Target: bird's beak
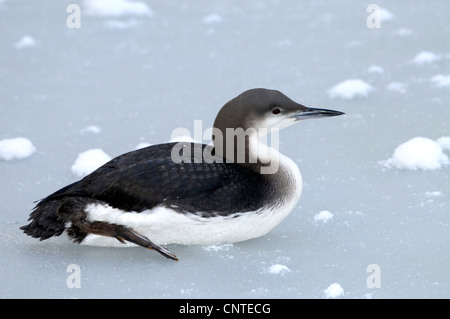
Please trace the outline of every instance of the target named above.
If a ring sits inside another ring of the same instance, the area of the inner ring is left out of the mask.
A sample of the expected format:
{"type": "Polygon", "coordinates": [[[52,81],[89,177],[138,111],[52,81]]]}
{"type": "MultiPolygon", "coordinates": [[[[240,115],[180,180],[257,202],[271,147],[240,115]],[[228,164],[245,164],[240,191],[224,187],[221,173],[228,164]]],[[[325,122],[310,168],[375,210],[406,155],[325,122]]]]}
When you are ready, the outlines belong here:
{"type": "Polygon", "coordinates": [[[326,109],[312,108],[305,108],[305,110],[298,112],[291,116],[293,118],[297,121],[300,120],[316,118],[329,117],[341,115],[345,114],[345,113],[338,111],[326,109]]]}

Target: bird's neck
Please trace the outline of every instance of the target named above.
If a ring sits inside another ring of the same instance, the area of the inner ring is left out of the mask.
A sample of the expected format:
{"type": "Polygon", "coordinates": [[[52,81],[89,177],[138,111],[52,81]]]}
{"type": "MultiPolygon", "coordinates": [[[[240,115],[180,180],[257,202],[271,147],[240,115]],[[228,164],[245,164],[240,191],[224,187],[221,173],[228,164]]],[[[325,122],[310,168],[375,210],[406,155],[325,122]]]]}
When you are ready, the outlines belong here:
{"type": "Polygon", "coordinates": [[[214,128],[213,133],[213,138],[215,151],[215,155],[222,157],[229,163],[236,163],[261,174],[275,174],[278,170],[280,162],[280,154],[277,150],[278,146],[278,131],[272,132],[271,136],[272,148],[266,144],[268,138],[266,130],[250,129],[244,130],[241,128],[228,128],[221,130],[214,128]]]}

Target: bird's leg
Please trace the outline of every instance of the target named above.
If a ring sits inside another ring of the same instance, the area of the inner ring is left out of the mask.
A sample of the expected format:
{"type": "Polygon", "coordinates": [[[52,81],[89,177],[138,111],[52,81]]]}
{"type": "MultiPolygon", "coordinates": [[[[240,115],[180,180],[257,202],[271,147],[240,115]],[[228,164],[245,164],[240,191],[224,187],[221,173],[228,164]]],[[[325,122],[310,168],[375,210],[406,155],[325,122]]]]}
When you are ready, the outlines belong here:
{"type": "Polygon", "coordinates": [[[127,241],[149,249],[153,249],[161,254],[166,257],[173,260],[178,261],[178,259],[175,255],[165,248],[155,244],[153,242],[143,235],[131,228],[120,225],[114,224],[98,221],[94,221],[89,224],[89,233],[106,236],[113,237],[120,241],[121,243],[125,243],[127,241]]]}
{"type": "Polygon", "coordinates": [[[178,260],[176,256],[165,248],[155,244],[149,239],[143,235],[137,232],[133,229],[125,226],[99,221],[95,221],[91,222],[87,220],[86,212],[81,207],[86,204],[88,199],[80,198],[72,198],[68,197],[61,200],[60,206],[58,212],[58,216],[60,221],[65,223],[69,221],[71,225],[67,229],[69,237],[73,238],[75,243],[81,243],[86,237],[90,233],[98,235],[106,236],[115,238],[122,243],[127,241],[149,249],[153,249],[169,259],[178,260]]]}

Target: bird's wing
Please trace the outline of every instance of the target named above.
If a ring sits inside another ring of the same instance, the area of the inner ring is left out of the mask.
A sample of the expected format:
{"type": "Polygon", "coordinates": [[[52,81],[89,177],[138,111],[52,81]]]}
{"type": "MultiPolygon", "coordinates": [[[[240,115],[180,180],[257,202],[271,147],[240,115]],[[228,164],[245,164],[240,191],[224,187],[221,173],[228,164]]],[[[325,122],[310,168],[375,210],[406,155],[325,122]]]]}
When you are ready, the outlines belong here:
{"type": "MultiPolygon", "coordinates": [[[[169,143],[152,146],[124,154],[112,160],[81,180],[71,191],[78,194],[106,202],[112,206],[123,210],[140,212],[158,205],[163,205],[183,211],[200,211],[206,214],[219,211],[224,212],[237,212],[241,206],[251,207],[253,202],[256,206],[261,192],[254,186],[259,184],[248,181],[249,172],[252,178],[258,179],[259,175],[245,168],[235,164],[208,163],[204,161],[195,164],[193,160],[189,163],[175,163],[170,155],[174,143],[169,143]]],[[[209,146],[203,145],[203,149],[209,146]]]]}

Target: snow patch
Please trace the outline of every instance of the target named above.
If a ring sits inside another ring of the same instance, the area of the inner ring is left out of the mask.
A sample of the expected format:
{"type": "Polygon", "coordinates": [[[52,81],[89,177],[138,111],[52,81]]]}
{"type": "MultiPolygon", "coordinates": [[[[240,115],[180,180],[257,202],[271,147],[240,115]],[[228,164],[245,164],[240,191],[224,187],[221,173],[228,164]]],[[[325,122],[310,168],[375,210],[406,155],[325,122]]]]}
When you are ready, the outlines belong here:
{"type": "Polygon", "coordinates": [[[255,295],[259,297],[263,296],[267,296],[269,292],[269,289],[263,287],[259,287],[257,288],[253,288],[250,290],[250,294],[255,295]]]}
{"type": "Polygon", "coordinates": [[[386,167],[393,167],[399,169],[418,170],[416,169],[428,170],[432,170],[441,168],[441,166],[450,164],[448,156],[443,153],[443,149],[439,143],[428,138],[420,137],[415,137],[400,145],[396,148],[392,157],[387,160],[382,162],[386,167]]]}
{"type": "Polygon", "coordinates": [[[134,149],[135,150],[141,149],[147,147],[151,146],[152,144],[144,142],[142,142],[138,144],[134,149]]]}
{"type": "Polygon", "coordinates": [[[106,27],[112,30],[121,30],[133,28],[138,26],[139,24],[137,20],[135,19],[131,19],[124,21],[113,19],[105,21],[105,23],[106,27]]]}
{"type": "Polygon", "coordinates": [[[431,78],[431,82],[437,87],[443,88],[446,87],[450,87],[450,75],[446,75],[438,74],[440,75],[436,75],[431,78]]]}
{"type": "Polygon", "coordinates": [[[222,22],[223,18],[218,14],[209,14],[203,18],[203,23],[206,24],[214,24],[222,22]]]}
{"type": "Polygon", "coordinates": [[[406,85],[400,82],[390,82],[392,83],[388,84],[387,89],[391,91],[397,92],[402,94],[406,93],[406,85]]]}
{"type": "Polygon", "coordinates": [[[402,27],[395,31],[397,32],[393,33],[397,36],[406,37],[411,36],[413,35],[413,31],[411,29],[402,27]]]}
{"type": "Polygon", "coordinates": [[[381,67],[377,65],[373,65],[369,67],[368,70],[369,73],[377,73],[382,74],[384,71],[385,70],[381,67]]]}
{"type": "Polygon", "coordinates": [[[0,158],[7,161],[15,159],[23,159],[28,157],[32,155],[36,150],[32,143],[29,139],[22,137],[15,138],[9,139],[4,139],[0,141],[0,158]]]}
{"type": "Polygon", "coordinates": [[[332,219],[333,218],[333,214],[330,212],[325,210],[320,212],[314,216],[314,221],[317,222],[321,222],[326,223],[332,219]]]}
{"type": "Polygon", "coordinates": [[[17,49],[21,49],[33,47],[36,45],[36,42],[34,38],[28,35],[24,35],[19,41],[15,43],[15,48],[17,49]]]}
{"type": "Polygon", "coordinates": [[[337,283],[333,283],[327,288],[323,291],[324,293],[325,298],[336,298],[344,295],[344,289],[337,283]]]}
{"type": "Polygon", "coordinates": [[[200,143],[191,137],[192,136],[186,135],[180,135],[178,136],[172,137],[169,141],[169,143],[178,142],[198,143],[200,143]]]}
{"type": "Polygon", "coordinates": [[[90,125],[92,126],[88,126],[80,130],[80,134],[84,134],[89,133],[97,134],[101,132],[103,130],[99,127],[94,125],[90,125]]]}
{"type": "Polygon", "coordinates": [[[79,177],[83,177],[89,174],[104,164],[111,160],[111,157],[104,152],[103,150],[99,149],[92,149],[81,153],[78,156],[71,168],[72,173],[79,177]]]}
{"type": "Polygon", "coordinates": [[[112,16],[116,17],[121,16],[151,16],[154,14],[150,8],[146,3],[138,1],[118,0],[83,0],[83,5],[84,9],[82,12],[88,15],[99,16],[112,16]]]}
{"type": "Polygon", "coordinates": [[[374,294],[375,293],[366,293],[361,296],[365,299],[372,299],[374,294]]]}
{"type": "Polygon", "coordinates": [[[347,211],[346,213],[352,216],[359,216],[363,217],[364,215],[365,214],[360,211],[347,211]]]}
{"type": "Polygon", "coordinates": [[[268,268],[268,272],[272,274],[282,274],[286,272],[290,272],[290,270],[287,266],[279,264],[274,264],[268,268]]]}
{"type": "Polygon", "coordinates": [[[348,79],[337,84],[328,90],[328,95],[329,93],[330,98],[334,98],[351,99],[358,96],[366,97],[374,88],[366,82],[362,80],[358,79],[348,79]]]}
{"type": "Polygon", "coordinates": [[[436,141],[441,147],[444,151],[450,151],[450,137],[443,136],[443,137],[438,138],[436,141]]]}
{"type": "Polygon", "coordinates": [[[387,21],[395,19],[393,13],[388,10],[384,8],[380,8],[380,12],[379,10],[380,16],[380,20],[383,21],[387,21]]]}
{"type": "Polygon", "coordinates": [[[428,191],[423,194],[427,197],[437,197],[442,195],[442,192],[440,191],[428,191]]]}
{"type": "Polygon", "coordinates": [[[386,21],[393,20],[394,18],[394,14],[390,11],[389,10],[384,8],[380,8],[380,17],[381,21],[386,21]]]}
{"type": "Polygon", "coordinates": [[[420,66],[421,65],[430,64],[439,60],[440,58],[440,56],[432,52],[427,51],[423,51],[419,53],[410,61],[415,64],[420,66]]]}

